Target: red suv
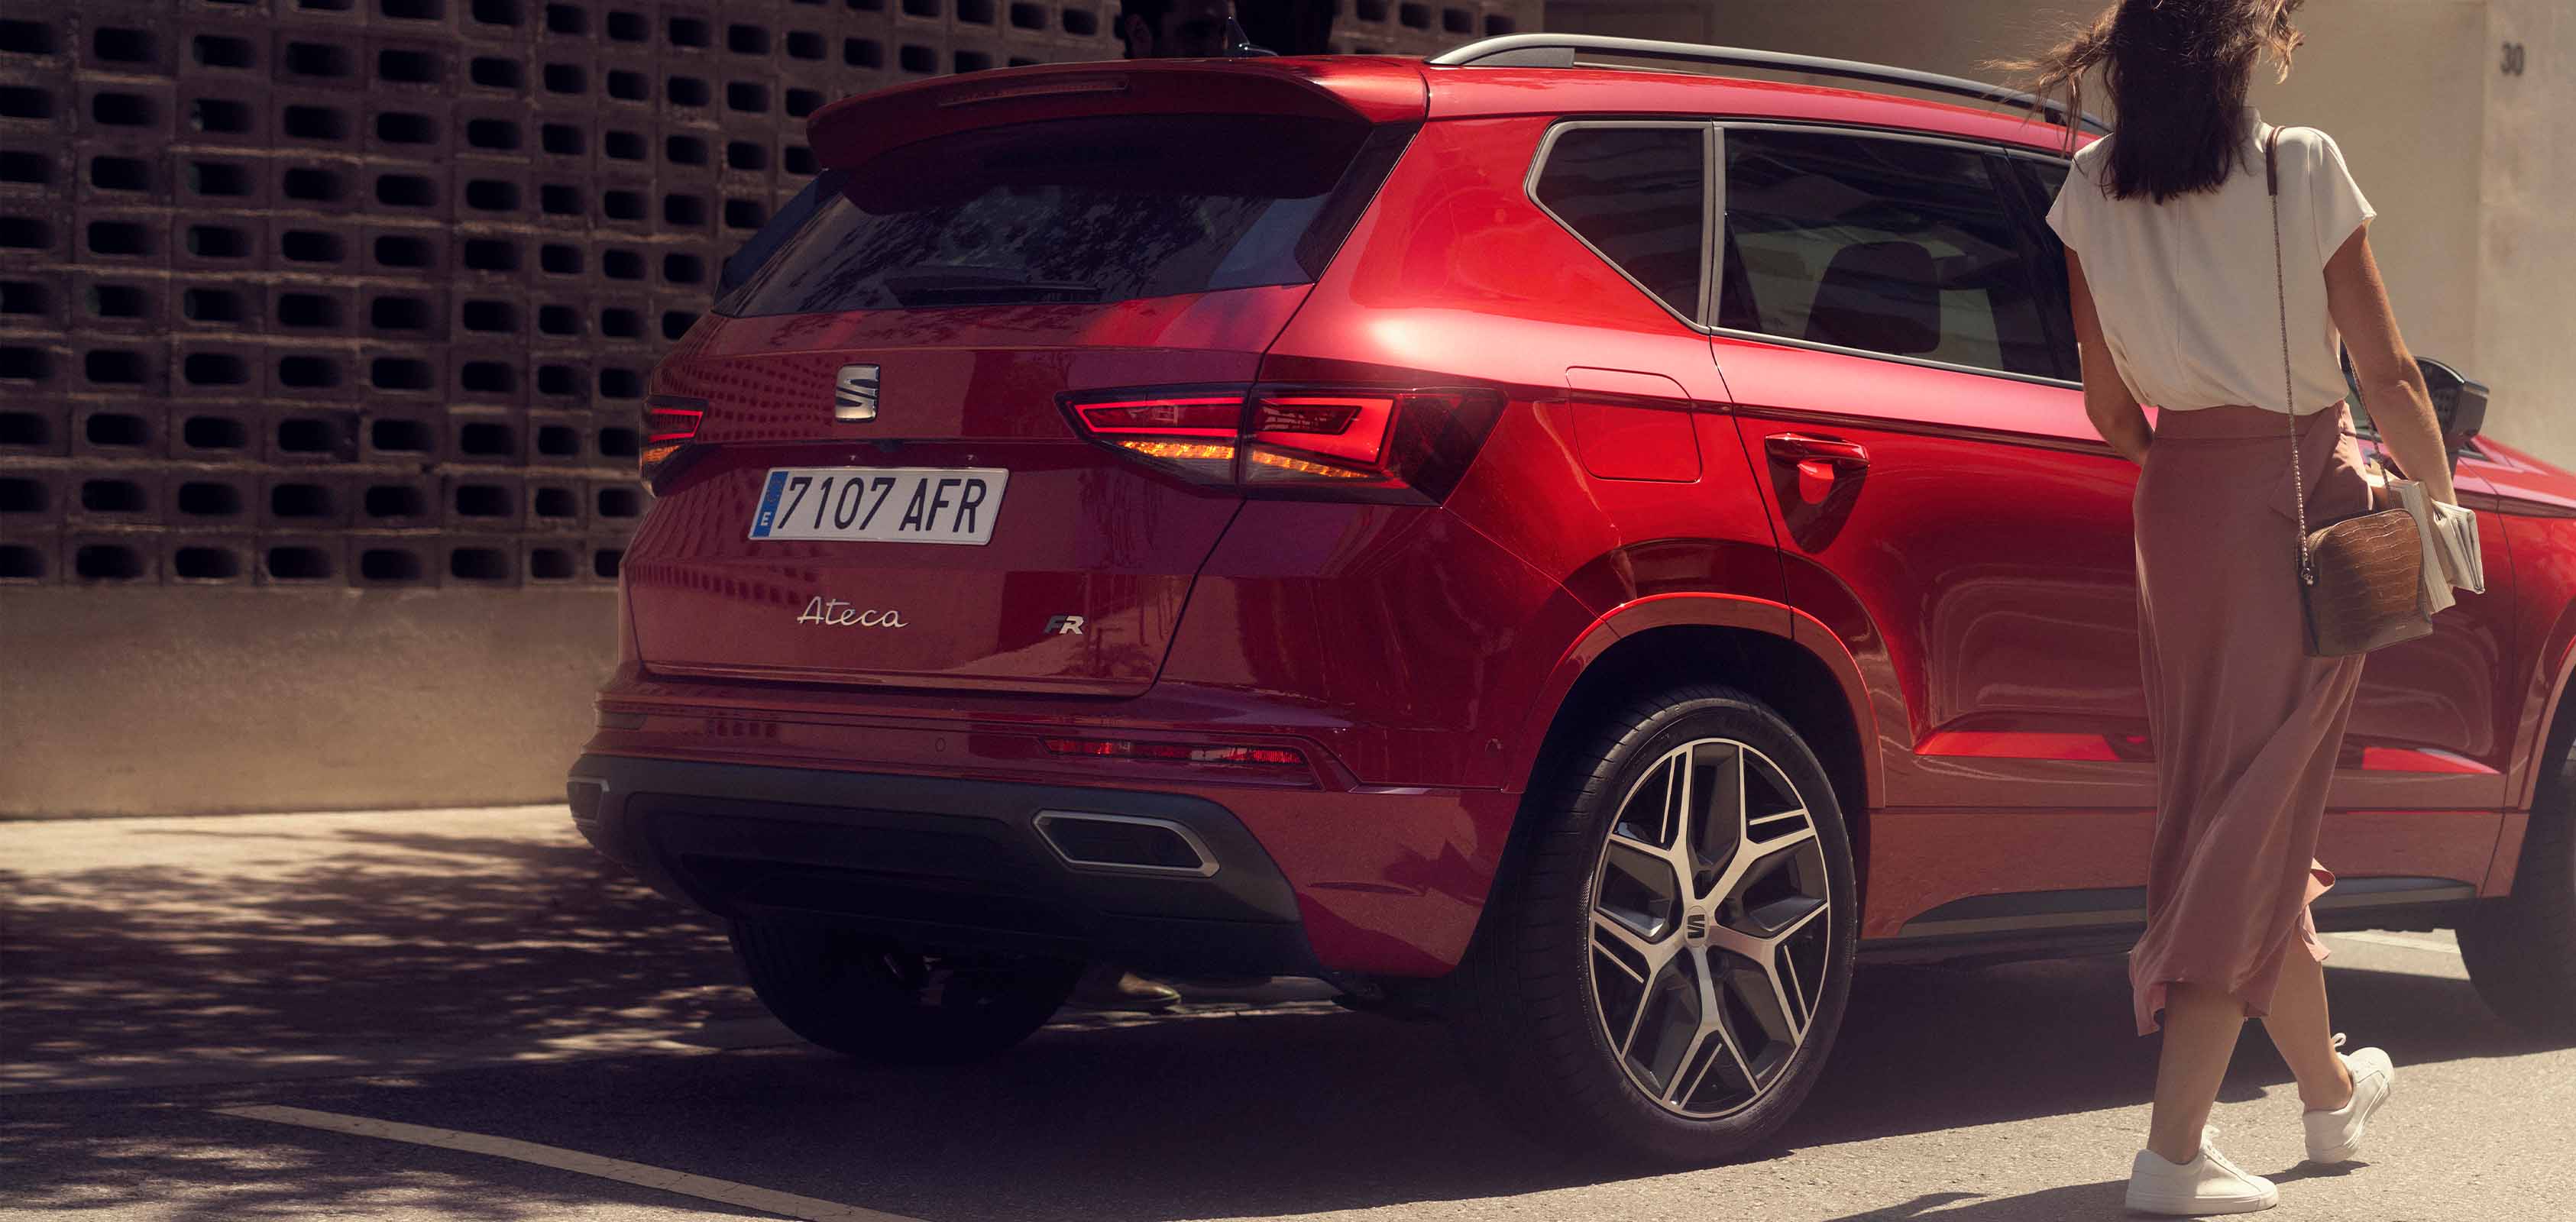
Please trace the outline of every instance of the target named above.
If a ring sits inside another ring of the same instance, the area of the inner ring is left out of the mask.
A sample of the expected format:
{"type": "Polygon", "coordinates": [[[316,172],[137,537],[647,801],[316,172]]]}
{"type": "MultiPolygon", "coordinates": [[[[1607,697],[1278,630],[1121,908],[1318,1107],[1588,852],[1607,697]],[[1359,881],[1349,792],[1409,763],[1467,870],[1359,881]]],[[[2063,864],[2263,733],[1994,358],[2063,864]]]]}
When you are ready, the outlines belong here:
{"type": "MultiPolygon", "coordinates": [[[[2082,409],[2061,257],[2040,216],[2067,169],[2057,113],[1982,85],[1864,65],[1620,40],[1525,34],[1418,61],[1352,57],[1055,65],[939,79],[838,102],[810,121],[823,190],[655,373],[643,467],[658,495],[623,569],[622,659],[570,784],[576,821],[603,852],[729,922],[758,994],[800,1036],[861,1058],[952,1061],[1006,1048],[1049,1017],[1086,959],[1167,972],[1320,976],[1357,1006],[1442,1014],[1517,1111],[1571,1136],[1686,1159],[1724,1154],[1782,1121],[1817,1079],[1860,961],[2116,952],[2136,934],[2155,794],[2135,630],[2129,466],[2097,439],[2082,409]],[[1745,65],[1984,99],[1971,106],[1843,88],[1577,64],[1577,54],[1745,65]]],[[[2327,927],[2457,928],[2480,990],[2503,1013],[2565,1029],[2576,1012],[2576,862],[2567,685],[2576,630],[2576,479],[2476,432],[2486,391],[2432,365],[2492,586],[2368,665],[2326,822],[2327,927]]]]}

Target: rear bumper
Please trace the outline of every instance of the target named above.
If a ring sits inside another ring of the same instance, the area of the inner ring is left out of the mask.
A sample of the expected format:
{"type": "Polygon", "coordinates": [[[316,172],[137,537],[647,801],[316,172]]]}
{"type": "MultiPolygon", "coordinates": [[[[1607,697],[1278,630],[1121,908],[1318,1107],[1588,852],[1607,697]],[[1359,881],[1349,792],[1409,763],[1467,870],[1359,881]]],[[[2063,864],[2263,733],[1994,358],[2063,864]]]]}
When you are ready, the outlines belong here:
{"type": "Polygon", "coordinates": [[[575,824],[595,847],[665,893],[726,917],[816,921],[880,933],[915,945],[990,949],[1098,959],[1180,973],[1306,975],[1322,970],[1299,917],[1299,903],[1279,867],[1233,812],[1207,798],[1181,794],[695,761],[585,755],[568,777],[575,824]],[[1196,870],[1134,871],[1075,865],[1038,833],[1038,816],[1047,811],[1107,814],[1182,830],[1207,860],[1196,870]]]}

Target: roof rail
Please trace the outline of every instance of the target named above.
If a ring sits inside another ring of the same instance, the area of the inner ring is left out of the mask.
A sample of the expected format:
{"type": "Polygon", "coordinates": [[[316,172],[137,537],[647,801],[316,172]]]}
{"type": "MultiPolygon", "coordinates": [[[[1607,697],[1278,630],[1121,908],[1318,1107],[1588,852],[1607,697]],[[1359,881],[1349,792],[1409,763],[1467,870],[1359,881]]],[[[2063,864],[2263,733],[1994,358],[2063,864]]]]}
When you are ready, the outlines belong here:
{"type": "MultiPolygon", "coordinates": [[[[2027,93],[1967,79],[1884,65],[1764,50],[1583,34],[1534,33],[1499,36],[1468,43],[1428,59],[1428,63],[1444,66],[1574,67],[1580,53],[1725,66],[1763,68],[1914,88],[2013,106],[2038,113],[2053,122],[2067,126],[2067,109],[2062,104],[2027,93]]],[[[2088,112],[2076,116],[2087,130],[2107,135],[2109,126],[2088,112]]]]}

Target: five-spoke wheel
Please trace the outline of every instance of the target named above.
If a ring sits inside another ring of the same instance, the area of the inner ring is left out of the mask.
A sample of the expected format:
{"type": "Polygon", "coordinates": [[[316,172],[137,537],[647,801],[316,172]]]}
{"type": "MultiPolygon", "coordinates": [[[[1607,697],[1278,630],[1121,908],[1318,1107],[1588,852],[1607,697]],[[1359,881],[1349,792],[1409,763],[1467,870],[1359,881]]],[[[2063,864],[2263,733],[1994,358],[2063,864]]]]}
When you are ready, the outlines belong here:
{"type": "Polygon", "coordinates": [[[1592,905],[1592,992],[1603,1030],[1638,1088],[1679,1115],[1702,1118],[1726,1115],[1758,1101],[1780,1076],[1810,1030],[1823,989],[1833,910],[1828,875],[1814,823],[1796,788],[1771,760],[1743,742],[1708,737],[1667,750],[1629,789],[1602,847],[1592,905]]]}
{"type": "Polygon", "coordinates": [[[1519,1120],[1554,1140],[1586,1143],[1677,1162],[1707,1161],[1746,1148],[1788,1118],[1817,1079],[1847,1001],[1857,928],[1850,848],[1834,788],[1812,750],[1775,710],[1736,689],[1695,684],[1601,711],[1593,734],[1566,741],[1524,806],[1525,848],[1495,893],[1454,992],[1453,1022],[1476,1070],[1519,1120]]]}

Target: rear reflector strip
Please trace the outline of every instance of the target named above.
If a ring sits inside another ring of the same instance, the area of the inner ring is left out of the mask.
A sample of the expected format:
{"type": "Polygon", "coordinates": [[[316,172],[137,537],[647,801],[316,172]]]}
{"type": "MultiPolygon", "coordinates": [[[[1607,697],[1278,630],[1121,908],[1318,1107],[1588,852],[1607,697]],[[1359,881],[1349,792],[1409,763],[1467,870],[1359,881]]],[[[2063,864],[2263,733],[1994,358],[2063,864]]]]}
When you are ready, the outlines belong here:
{"type": "Polygon", "coordinates": [[[1307,762],[1302,752],[1293,748],[1228,745],[1196,745],[1122,740],[1050,739],[1044,739],[1044,746],[1051,754],[1198,763],[1247,764],[1273,766],[1302,766],[1307,762]]]}

